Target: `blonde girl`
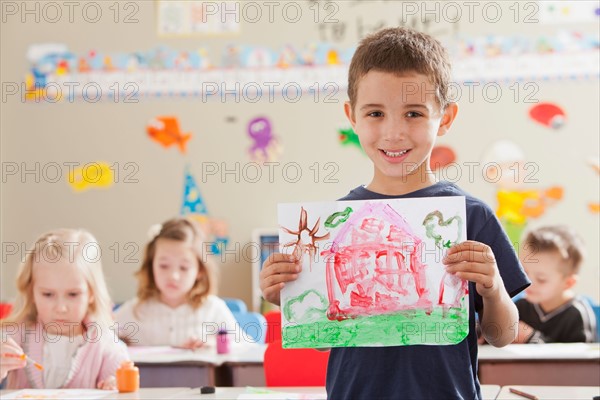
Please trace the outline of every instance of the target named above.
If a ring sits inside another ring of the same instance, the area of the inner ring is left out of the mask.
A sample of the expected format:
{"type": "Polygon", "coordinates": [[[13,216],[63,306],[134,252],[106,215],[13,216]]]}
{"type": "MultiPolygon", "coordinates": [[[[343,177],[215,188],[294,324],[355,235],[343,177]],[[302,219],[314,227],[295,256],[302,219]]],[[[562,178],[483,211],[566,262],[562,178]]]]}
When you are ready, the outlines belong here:
{"type": "Polygon", "coordinates": [[[210,243],[204,242],[202,233],[197,223],[191,219],[175,218],[164,223],[151,233],[151,239],[146,248],[143,262],[136,274],[138,281],[137,297],[126,302],[116,311],[115,316],[123,339],[130,345],[168,345],[193,349],[208,344],[213,344],[218,331],[222,329],[233,331],[236,327],[236,320],[223,300],[214,295],[216,284],[212,262],[208,258],[206,250],[210,248],[210,243]]]}
{"type": "Polygon", "coordinates": [[[8,376],[7,389],[30,388],[92,388],[115,389],[115,372],[121,362],[127,358],[127,352],[111,329],[111,303],[102,270],[99,243],[89,232],[79,229],[60,229],[43,234],[28,253],[17,274],[18,295],[13,314],[1,323],[2,335],[0,354],[0,380],[8,376]]]}

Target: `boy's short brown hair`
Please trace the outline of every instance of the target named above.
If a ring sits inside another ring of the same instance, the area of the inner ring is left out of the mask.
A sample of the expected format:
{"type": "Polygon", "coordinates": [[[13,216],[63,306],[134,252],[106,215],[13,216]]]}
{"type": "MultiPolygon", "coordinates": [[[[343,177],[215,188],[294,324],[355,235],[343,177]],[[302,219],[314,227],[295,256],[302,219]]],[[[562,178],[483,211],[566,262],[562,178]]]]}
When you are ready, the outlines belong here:
{"type": "Polygon", "coordinates": [[[575,231],[568,227],[564,226],[546,226],[531,231],[525,236],[524,243],[524,247],[535,254],[540,252],[557,251],[564,261],[568,261],[569,268],[566,272],[569,274],[578,274],[585,252],[585,247],[581,238],[575,231]]]}
{"type": "Polygon", "coordinates": [[[349,69],[348,80],[348,94],[352,110],[355,106],[357,97],[358,81],[371,70],[393,73],[399,75],[410,72],[415,72],[427,76],[436,89],[436,97],[443,110],[449,102],[448,92],[451,76],[451,66],[447,52],[440,42],[429,35],[405,28],[398,27],[383,29],[366,37],[361,41],[352,58],[349,69]]]}

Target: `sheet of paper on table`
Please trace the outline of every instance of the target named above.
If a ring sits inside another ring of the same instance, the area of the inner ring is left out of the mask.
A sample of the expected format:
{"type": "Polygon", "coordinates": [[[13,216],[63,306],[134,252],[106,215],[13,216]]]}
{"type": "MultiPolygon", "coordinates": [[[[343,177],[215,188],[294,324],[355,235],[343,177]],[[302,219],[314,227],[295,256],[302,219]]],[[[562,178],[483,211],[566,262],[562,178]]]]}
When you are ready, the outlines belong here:
{"type": "Polygon", "coordinates": [[[87,400],[100,399],[119,392],[114,391],[91,389],[24,389],[2,395],[2,399],[61,399],[68,399],[87,400]]]}

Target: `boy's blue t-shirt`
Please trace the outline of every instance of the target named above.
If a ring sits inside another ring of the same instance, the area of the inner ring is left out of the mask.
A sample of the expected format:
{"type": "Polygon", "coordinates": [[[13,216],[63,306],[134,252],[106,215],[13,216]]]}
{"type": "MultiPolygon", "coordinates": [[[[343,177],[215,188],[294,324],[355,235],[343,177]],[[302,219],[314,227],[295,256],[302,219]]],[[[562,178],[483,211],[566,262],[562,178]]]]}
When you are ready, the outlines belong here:
{"type": "MultiPolygon", "coordinates": [[[[474,312],[482,309],[483,302],[473,283],[469,281],[469,332],[466,339],[455,345],[424,345],[381,347],[360,347],[332,348],[329,359],[326,385],[328,398],[339,400],[373,399],[482,399],[477,375],[477,341],[474,312]]],[[[481,201],[469,195],[457,186],[447,182],[440,182],[428,187],[402,196],[388,196],[372,192],[361,186],[353,190],[341,200],[367,200],[399,198],[466,196],[467,239],[484,243],[492,248],[502,278],[507,291],[512,297],[531,284],[521,266],[514,249],[491,208],[481,201]]]]}

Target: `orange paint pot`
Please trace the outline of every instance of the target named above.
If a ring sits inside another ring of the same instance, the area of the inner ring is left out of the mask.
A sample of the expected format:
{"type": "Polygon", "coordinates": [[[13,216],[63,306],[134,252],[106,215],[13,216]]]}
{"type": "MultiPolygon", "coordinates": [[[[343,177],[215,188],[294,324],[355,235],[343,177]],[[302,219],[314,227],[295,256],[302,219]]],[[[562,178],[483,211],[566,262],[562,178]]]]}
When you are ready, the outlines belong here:
{"type": "Polygon", "coordinates": [[[117,387],[118,391],[123,393],[128,392],[135,392],[139,390],[139,371],[138,367],[135,367],[133,361],[123,361],[119,367],[116,372],[117,387]]]}

